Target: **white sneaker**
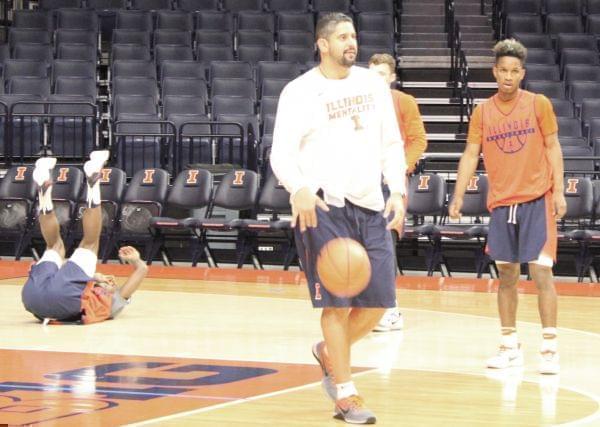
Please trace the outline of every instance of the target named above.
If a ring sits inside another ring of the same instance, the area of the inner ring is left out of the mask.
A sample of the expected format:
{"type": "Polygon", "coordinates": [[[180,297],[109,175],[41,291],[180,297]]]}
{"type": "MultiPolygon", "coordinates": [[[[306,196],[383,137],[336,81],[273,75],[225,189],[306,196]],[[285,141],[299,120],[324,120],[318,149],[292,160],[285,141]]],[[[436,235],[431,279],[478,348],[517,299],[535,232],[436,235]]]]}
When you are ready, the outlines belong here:
{"type": "Polygon", "coordinates": [[[98,150],[90,153],[90,160],[84,163],[84,171],[88,179],[94,177],[94,174],[99,174],[102,168],[105,164],[109,157],[109,150],[98,150]]]}
{"type": "Polygon", "coordinates": [[[487,368],[497,369],[501,369],[518,366],[522,366],[524,362],[523,358],[523,354],[520,345],[516,348],[512,348],[504,346],[500,346],[497,354],[487,360],[487,368]]]}
{"type": "Polygon", "coordinates": [[[385,332],[397,330],[402,330],[404,326],[403,316],[397,308],[393,308],[386,311],[380,320],[378,324],[374,327],[373,332],[385,332]]]}
{"type": "Polygon", "coordinates": [[[560,358],[558,353],[553,351],[545,351],[540,353],[540,359],[539,372],[542,374],[555,375],[560,372],[560,366],[559,362],[560,358]]]}
{"type": "Polygon", "coordinates": [[[42,157],[36,161],[35,166],[32,176],[37,185],[41,187],[47,182],[51,180],[51,170],[56,166],[57,159],[52,157],[42,157]]]}

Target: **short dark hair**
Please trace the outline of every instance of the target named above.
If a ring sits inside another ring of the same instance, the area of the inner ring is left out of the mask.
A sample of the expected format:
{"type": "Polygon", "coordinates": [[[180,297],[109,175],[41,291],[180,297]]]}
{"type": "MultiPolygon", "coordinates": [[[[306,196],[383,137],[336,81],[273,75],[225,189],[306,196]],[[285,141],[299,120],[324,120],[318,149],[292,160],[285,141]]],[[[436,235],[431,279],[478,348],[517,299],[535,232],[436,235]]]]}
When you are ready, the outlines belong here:
{"type": "Polygon", "coordinates": [[[524,65],[527,57],[527,49],[519,42],[513,38],[500,41],[494,46],[493,50],[495,57],[496,62],[502,57],[508,56],[518,58],[524,65]]]}
{"type": "Polygon", "coordinates": [[[377,65],[384,64],[388,66],[391,72],[391,73],[395,73],[396,69],[396,62],[392,55],[385,53],[381,53],[377,54],[373,54],[369,60],[368,65],[377,65]]]}
{"type": "Polygon", "coordinates": [[[317,40],[321,38],[325,38],[326,39],[335,31],[335,27],[340,23],[344,22],[348,22],[353,23],[352,19],[348,15],[338,12],[331,12],[323,15],[318,21],[316,27],[315,35],[317,40]]]}

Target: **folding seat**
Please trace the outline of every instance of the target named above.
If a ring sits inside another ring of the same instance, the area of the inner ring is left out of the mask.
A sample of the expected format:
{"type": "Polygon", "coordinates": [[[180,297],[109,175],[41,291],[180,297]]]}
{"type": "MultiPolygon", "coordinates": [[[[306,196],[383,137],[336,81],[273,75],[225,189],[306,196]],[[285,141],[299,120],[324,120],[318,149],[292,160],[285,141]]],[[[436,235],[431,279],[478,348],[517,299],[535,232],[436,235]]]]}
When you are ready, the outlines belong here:
{"type": "Polygon", "coordinates": [[[206,81],[202,79],[183,77],[164,77],[162,81],[161,90],[164,105],[164,97],[169,95],[184,96],[195,96],[200,97],[204,100],[204,104],[206,104],[208,99],[208,94],[206,81]]]}
{"type": "Polygon", "coordinates": [[[584,15],[593,15],[600,14],[600,1],[598,0],[587,0],[584,5],[585,9],[584,11],[584,15]]]}
{"type": "MultiPolygon", "coordinates": [[[[95,101],[95,95],[86,95],[82,92],[74,95],[70,89],[69,93],[50,95],[49,99],[50,103],[48,111],[52,116],[49,121],[49,145],[53,154],[62,158],[75,159],[79,162],[83,163],[91,151],[99,148],[97,139],[98,123],[98,114],[95,101]]],[[[85,84],[86,78],[61,78],[58,85],[63,80],[68,89],[76,88],[78,80],[85,84]]]]}
{"type": "Polygon", "coordinates": [[[12,158],[13,162],[24,162],[39,152],[43,144],[43,122],[44,106],[40,103],[42,97],[34,95],[0,95],[0,105],[4,105],[7,111],[12,107],[12,116],[10,121],[6,122],[6,115],[0,114],[0,142],[5,144],[3,148],[6,155],[12,158]],[[12,130],[10,144],[4,136],[7,126],[10,126],[12,130]],[[32,104],[22,104],[31,100],[32,104]]]}
{"type": "Polygon", "coordinates": [[[205,239],[206,247],[195,247],[192,256],[192,265],[195,266],[206,249],[210,251],[210,243],[214,241],[221,241],[225,240],[235,242],[238,236],[225,237],[214,237],[215,232],[229,232],[234,230],[239,220],[249,216],[248,211],[255,209],[258,196],[259,177],[256,172],[246,169],[234,169],[224,175],[215,191],[212,203],[208,210],[208,218],[188,218],[184,223],[201,239],[205,239]],[[215,207],[238,212],[238,218],[228,221],[224,221],[221,215],[212,217],[215,213],[215,207]]]}
{"type": "Polygon", "coordinates": [[[228,78],[237,79],[253,79],[254,75],[253,68],[250,63],[237,61],[211,61],[208,71],[210,80],[214,78],[224,79],[228,78]]]}
{"type": "Polygon", "coordinates": [[[256,101],[256,89],[254,81],[250,79],[226,78],[211,78],[211,96],[239,96],[251,99],[256,101]]]}
{"type": "Polygon", "coordinates": [[[581,122],[579,118],[569,117],[557,117],[558,127],[559,125],[558,136],[577,137],[582,137],[582,126],[581,122]]]}
{"type": "Polygon", "coordinates": [[[279,98],[277,97],[272,97],[262,96],[260,100],[259,113],[260,117],[264,117],[267,115],[275,115],[277,111],[277,107],[279,98]]]}
{"type": "Polygon", "coordinates": [[[19,43],[14,46],[13,53],[13,58],[19,60],[26,60],[39,61],[49,63],[53,62],[53,51],[50,45],[46,44],[30,43],[19,43]]]}
{"type": "Polygon", "coordinates": [[[541,33],[513,33],[513,37],[518,40],[527,48],[553,49],[552,39],[549,34],[541,33]]]}
{"type": "Polygon", "coordinates": [[[57,59],[72,60],[80,60],[91,61],[96,63],[98,58],[98,53],[96,47],[92,45],[84,44],[67,43],[63,43],[58,46],[56,56],[57,59]]]}
{"type": "Polygon", "coordinates": [[[177,172],[189,166],[185,165],[204,164],[213,164],[213,143],[214,139],[209,117],[204,114],[171,114],[165,117],[174,124],[178,130],[178,138],[173,155],[174,161],[173,171],[177,172]]]}
{"type": "Polygon", "coordinates": [[[88,97],[95,103],[97,96],[97,87],[95,78],[89,77],[67,76],[57,76],[55,82],[54,93],[58,95],[78,95],[88,97]]]}
{"type": "Polygon", "coordinates": [[[140,96],[118,95],[114,95],[112,104],[113,118],[119,119],[119,114],[136,114],[157,115],[158,109],[154,97],[150,96],[140,96]]]}
{"type": "Polygon", "coordinates": [[[600,14],[595,14],[597,15],[591,15],[587,16],[586,23],[586,32],[590,34],[599,35],[600,33],[600,14]]]}
{"type": "Polygon", "coordinates": [[[38,10],[20,9],[13,10],[13,21],[12,28],[29,29],[35,29],[47,31],[52,31],[54,28],[52,14],[48,14],[48,11],[37,9],[38,10]]]}
{"type": "Polygon", "coordinates": [[[112,45],[111,54],[111,61],[124,60],[150,60],[151,58],[150,51],[142,46],[134,44],[116,44],[112,45]]]}
{"type": "Polygon", "coordinates": [[[504,16],[508,14],[532,14],[537,15],[541,14],[542,8],[542,0],[505,0],[502,6],[503,9],[502,12],[504,16]]]}
{"type": "Polygon", "coordinates": [[[220,45],[224,47],[232,48],[233,44],[233,34],[228,31],[212,30],[199,30],[201,29],[195,31],[194,36],[196,45],[220,45]]]}
{"type": "Polygon", "coordinates": [[[566,64],[564,71],[564,79],[568,87],[574,82],[579,81],[583,81],[600,82],[600,66],[596,65],[576,64],[566,64]]]}
{"type": "Polygon", "coordinates": [[[310,7],[309,0],[265,0],[264,4],[266,9],[270,11],[277,12],[285,11],[308,12],[310,7]]]}
{"type": "Polygon", "coordinates": [[[233,32],[234,28],[233,21],[233,17],[231,13],[226,11],[212,11],[205,10],[196,12],[196,29],[209,30],[216,30],[233,32]]]}
{"type": "Polygon", "coordinates": [[[275,117],[277,117],[273,114],[268,114],[263,116],[262,117],[262,128],[261,135],[273,135],[275,123],[275,117]]]}
{"type": "Polygon", "coordinates": [[[238,47],[244,45],[254,45],[269,46],[273,51],[274,47],[274,37],[273,33],[268,31],[254,30],[239,30],[237,33],[237,39],[238,47]]]}
{"type": "Polygon", "coordinates": [[[216,143],[216,150],[215,154],[216,163],[232,164],[244,167],[249,163],[248,146],[254,143],[253,139],[258,135],[259,127],[257,116],[253,114],[220,114],[213,117],[219,122],[229,124],[218,124],[214,126],[216,143]]]}
{"type": "Polygon", "coordinates": [[[393,15],[389,14],[381,13],[368,13],[367,12],[358,14],[356,19],[358,31],[370,31],[387,32],[391,34],[395,34],[395,27],[393,15]]]}
{"type": "Polygon", "coordinates": [[[162,123],[157,115],[137,113],[133,114],[119,114],[118,120],[113,126],[113,142],[116,155],[116,164],[130,176],[143,169],[161,167],[165,166],[168,153],[170,153],[172,148],[170,139],[167,133],[173,133],[172,138],[174,138],[175,131],[162,123]]]}
{"type": "Polygon", "coordinates": [[[314,11],[319,12],[342,12],[347,14],[351,12],[350,0],[313,0],[313,7],[314,11]]]}
{"type": "Polygon", "coordinates": [[[527,65],[534,64],[556,64],[556,55],[553,49],[546,49],[532,48],[528,49],[527,56],[527,65]]]}
{"type": "Polygon", "coordinates": [[[551,98],[550,100],[553,106],[554,111],[557,117],[574,117],[575,113],[573,103],[569,100],[565,99],[561,99],[551,98]]]}
{"type": "Polygon", "coordinates": [[[81,8],[83,3],[82,0],[40,0],[38,3],[38,8],[42,10],[52,10],[64,8],[81,8]]]}
{"type": "Polygon", "coordinates": [[[49,72],[48,63],[41,61],[23,60],[9,59],[4,61],[3,70],[3,74],[4,82],[6,82],[13,77],[23,77],[27,76],[34,77],[47,77],[49,72]]]}
{"type": "Polygon", "coordinates": [[[91,31],[98,35],[99,29],[98,16],[94,11],[86,9],[59,9],[56,13],[57,19],[56,29],[75,29],[91,31]]]}
{"type": "Polygon", "coordinates": [[[264,45],[239,45],[237,49],[237,55],[239,60],[249,62],[254,64],[263,61],[270,61],[274,60],[274,51],[272,46],[264,45]]]}
{"type": "Polygon", "coordinates": [[[512,38],[515,33],[544,33],[543,29],[542,20],[540,15],[525,15],[511,14],[506,17],[505,24],[505,35],[512,38]]]}
{"type": "Polygon", "coordinates": [[[215,116],[221,114],[254,114],[254,102],[252,99],[235,96],[214,96],[211,98],[212,110],[212,115],[215,116]]]}
{"type": "Polygon", "coordinates": [[[395,45],[393,33],[389,33],[377,31],[360,31],[358,34],[358,42],[360,46],[375,46],[379,47],[388,51],[395,51],[395,45]]]}
{"type": "Polygon", "coordinates": [[[576,174],[579,175],[591,175],[595,170],[595,161],[589,158],[593,156],[593,149],[589,146],[562,146],[561,148],[563,153],[564,165],[564,172],[570,175],[576,174]],[[584,157],[584,159],[572,159],[569,157],[584,157]]]}
{"type": "Polygon", "coordinates": [[[121,44],[140,45],[147,49],[149,49],[151,45],[151,32],[145,31],[117,28],[113,30],[112,35],[112,45],[121,44]]]}
{"type": "Polygon", "coordinates": [[[353,0],[352,8],[355,13],[368,12],[385,13],[394,14],[394,3],[390,1],[386,0],[353,0]]]}
{"type": "Polygon", "coordinates": [[[156,104],[158,103],[159,97],[158,89],[156,79],[147,77],[127,77],[117,76],[112,79],[112,91],[113,95],[134,95],[149,96],[153,98],[156,104]]]}
{"type": "Polygon", "coordinates": [[[313,13],[303,12],[277,12],[277,25],[278,31],[286,30],[293,31],[307,31],[314,34],[315,28],[315,22],[313,13]]]}
{"type": "Polygon", "coordinates": [[[111,78],[118,77],[146,77],[156,79],[157,77],[156,68],[151,60],[118,60],[111,63],[111,78]]]}
{"type": "Polygon", "coordinates": [[[150,221],[150,228],[153,238],[153,246],[148,260],[149,264],[160,251],[164,259],[170,264],[171,260],[165,242],[173,240],[179,241],[188,240],[192,248],[199,245],[198,238],[193,238],[189,228],[185,227],[183,220],[190,217],[199,216],[197,212],[208,207],[211,200],[213,185],[213,176],[208,170],[195,168],[182,170],[177,176],[174,181],[163,208],[162,217],[152,217],[150,221]]]}
{"type": "Polygon", "coordinates": [[[66,29],[62,28],[55,31],[55,45],[58,46],[65,43],[76,44],[87,44],[93,46],[97,49],[98,39],[98,35],[94,32],[89,30],[73,29],[66,29]]]}
{"type": "Polygon", "coordinates": [[[162,63],[166,61],[174,61],[193,60],[194,58],[192,48],[187,46],[173,45],[159,45],[155,47],[155,51],[154,53],[156,66],[160,69],[162,63]]]}
{"type": "Polygon", "coordinates": [[[263,0],[222,0],[223,9],[229,11],[233,13],[237,13],[243,11],[247,11],[251,10],[255,11],[259,11],[263,10],[263,0]]]}
{"type": "Polygon", "coordinates": [[[162,30],[159,29],[154,32],[153,37],[153,45],[155,46],[155,50],[159,45],[168,45],[172,47],[181,46],[188,46],[191,54],[192,38],[192,33],[188,31],[170,30],[172,29],[162,30]]]}
{"type": "Polygon", "coordinates": [[[582,13],[581,0],[545,0],[545,14],[567,14],[576,15],[580,16],[582,13]]]}
{"type": "Polygon", "coordinates": [[[96,81],[96,67],[94,63],[89,61],[73,60],[57,60],[52,63],[52,83],[53,87],[58,77],[87,77],[96,81]]]}
{"type": "Polygon", "coordinates": [[[600,119],[590,119],[588,125],[588,135],[587,135],[590,145],[595,146],[596,142],[600,142],[600,119]]]}
{"type": "Polygon", "coordinates": [[[596,118],[600,118],[600,100],[593,98],[585,98],[582,103],[580,113],[580,118],[583,123],[583,135],[588,135],[589,131],[589,123],[592,119],[596,118]]]}
{"type": "Polygon", "coordinates": [[[13,27],[9,29],[8,38],[8,43],[11,49],[18,43],[27,43],[50,44],[52,43],[52,34],[48,31],[44,29],[39,29],[19,28],[13,27]]]}
{"type": "Polygon", "coordinates": [[[161,66],[160,72],[162,80],[168,77],[181,77],[202,79],[206,79],[206,66],[200,62],[194,61],[164,61],[161,66]]]}
{"type": "Polygon", "coordinates": [[[550,98],[566,99],[565,87],[562,81],[558,81],[532,80],[528,80],[525,86],[526,89],[532,92],[542,94],[550,98]]]}
{"type": "Polygon", "coordinates": [[[206,98],[202,96],[192,95],[185,96],[177,95],[164,95],[163,100],[163,117],[170,117],[174,115],[192,114],[195,115],[205,115],[207,111],[206,102],[206,98]]]}
{"type": "Polygon", "coordinates": [[[280,79],[266,78],[262,80],[261,91],[261,98],[266,97],[276,97],[278,98],[281,92],[285,86],[289,83],[290,79],[280,79]]]}
{"type": "Polygon", "coordinates": [[[573,82],[569,89],[569,94],[570,98],[574,103],[576,107],[580,106],[585,98],[600,98],[600,83],[592,82],[580,81],[582,82],[573,82]]]}
{"type": "Polygon", "coordinates": [[[563,70],[567,64],[579,64],[596,65],[600,65],[600,60],[597,51],[585,49],[565,48],[561,53],[561,70],[563,70]]]}
{"type": "Polygon", "coordinates": [[[203,10],[219,10],[220,6],[220,0],[176,0],[176,9],[185,11],[189,12],[193,12],[203,10]]]}
{"type": "Polygon", "coordinates": [[[381,53],[382,47],[380,46],[361,46],[359,50],[358,51],[358,56],[357,61],[367,63],[369,60],[374,54],[381,53]]]}
{"type": "Polygon", "coordinates": [[[171,9],[171,0],[131,0],[131,9],[136,10],[151,11],[155,11],[167,9],[167,10],[171,9]]]}
{"type": "Polygon", "coordinates": [[[97,11],[99,10],[120,9],[126,9],[127,5],[127,0],[86,0],[86,4],[88,8],[93,9],[97,11]]]}
{"type": "Polygon", "coordinates": [[[448,269],[444,262],[442,255],[436,246],[436,226],[444,213],[447,190],[445,179],[440,175],[429,173],[421,173],[423,174],[414,175],[409,178],[407,189],[408,195],[407,218],[413,217],[411,225],[405,225],[404,230],[404,236],[402,240],[412,240],[422,238],[426,238],[429,243],[425,253],[427,272],[428,276],[432,276],[435,269],[444,266],[448,269]]]}
{"type": "MultiPolygon", "coordinates": [[[[144,245],[145,251],[143,258],[149,261],[147,257],[152,248],[153,237],[148,232],[151,218],[160,216],[167,196],[169,178],[167,171],[157,168],[143,168],[135,173],[125,191],[120,207],[119,224],[110,241],[110,249],[117,250],[122,242],[127,242],[136,245],[144,245]]],[[[108,249],[102,258],[105,263],[110,253],[108,249]]]]}
{"type": "MultiPolygon", "coordinates": [[[[100,237],[100,245],[99,258],[103,260],[105,251],[111,248],[108,244],[118,224],[119,207],[126,187],[126,176],[125,172],[117,168],[108,167],[101,170],[100,186],[101,192],[102,229],[100,237]]],[[[74,221],[64,240],[67,253],[74,249],[76,243],[83,237],[82,220],[83,211],[86,209],[87,186],[84,187],[76,207],[76,214],[74,221]]]]}
{"type": "Polygon", "coordinates": [[[306,31],[288,30],[280,30],[277,35],[277,41],[278,45],[295,45],[312,47],[315,43],[314,37],[314,33],[306,31]]]}
{"type": "Polygon", "coordinates": [[[266,31],[272,34],[275,32],[275,15],[269,12],[253,11],[240,11],[237,15],[237,30],[253,30],[266,31]]]}
{"type": "Polygon", "coordinates": [[[532,80],[561,81],[560,72],[558,65],[539,64],[533,64],[531,65],[527,65],[525,78],[527,81],[532,80]]]}
{"type": "Polygon", "coordinates": [[[257,80],[259,87],[261,86],[263,79],[268,78],[285,79],[292,80],[300,75],[299,65],[295,62],[275,61],[264,61],[258,63],[256,68],[257,80]]]}
{"type": "Polygon", "coordinates": [[[153,30],[153,24],[152,15],[149,11],[137,10],[117,10],[116,15],[116,29],[125,29],[152,32],[153,30]]]}
{"type": "Polygon", "coordinates": [[[37,187],[32,178],[33,166],[22,165],[18,166],[13,166],[8,169],[5,176],[0,182],[0,235],[4,243],[14,244],[14,251],[18,260],[24,248],[28,243],[24,239],[31,227],[33,222],[37,187]]]}
{"type": "Polygon", "coordinates": [[[159,10],[156,14],[156,29],[166,29],[184,31],[192,32],[194,29],[193,15],[184,10],[159,10]]]}
{"type": "Polygon", "coordinates": [[[299,63],[303,64],[315,60],[315,52],[314,48],[310,47],[300,46],[295,46],[281,45],[278,49],[278,60],[288,62],[299,63]]]}
{"type": "Polygon", "coordinates": [[[596,38],[592,35],[588,34],[570,34],[565,33],[557,35],[557,49],[560,53],[564,48],[586,49],[596,51],[598,51],[598,46],[596,38]]]}
{"type": "Polygon", "coordinates": [[[233,53],[232,49],[225,47],[227,46],[211,45],[196,45],[195,49],[195,53],[197,61],[208,63],[212,61],[229,61],[234,59],[233,53]]]}
{"type": "Polygon", "coordinates": [[[32,76],[20,77],[12,77],[7,83],[6,92],[7,94],[26,95],[36,95],[46,99],[50,93],[50,81],[48,77],[30,77],[32,76]]]}
{"type": "Polygon", "coordinates": [[[560,33],[584,33],[584,27],[580,16],[565,15],[559,14],[553,14],[546,17],[546,32],[552,36],[556,36],[560,33]]]}

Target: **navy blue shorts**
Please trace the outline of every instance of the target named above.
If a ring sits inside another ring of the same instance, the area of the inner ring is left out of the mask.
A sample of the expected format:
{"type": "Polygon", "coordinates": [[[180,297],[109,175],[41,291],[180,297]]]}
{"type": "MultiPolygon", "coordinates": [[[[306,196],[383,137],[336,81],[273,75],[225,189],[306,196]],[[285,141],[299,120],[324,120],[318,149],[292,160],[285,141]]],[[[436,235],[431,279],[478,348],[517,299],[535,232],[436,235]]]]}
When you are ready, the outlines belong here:
{"type": "Polygon", "coordinates": [[[78,265],[70,261],[65,262],[60,268],[53,262],[45,261],[32,266],[27,281],[22,290],[22,300],[26,310],[41,319],[47,318],[65,321],[75,321],[81,317],[81,295],[88,281],[93,279],[86,275],[78,265]]]}
{"type": "Polygon", "coordinates": [[[296,244],[301,263],[307,279],[311,300],[314,307],[359,307],[390,308],[396,306],[395,277],[395,265],[394,250],[391,233],[386,228],[387,222],[381,213],[357,206],[347,201],[343,208],[329,206],[330,211],[326,212],[317,208],[317,227],[307,229],[304,233],[300,233],[298,225],[295,230],[296,244]],[[316,262],[321,248],[329,241],[339,237],[355,239],[365,247],[371,263],[371,278],[368,285],[363,292],[352,298],[341,298],[329,293],[325,287],[321,286],[316,267],[316,262]]]}
{"type": "Polygon", "coordinates": [[[492,211],[490,217],[487,251],[492,260],[513,263],[525,263],[538,261],[542,257],[551,261],[556,259],[556,247],[557,243],[556,222],[552,212],[552,193],[547,193],[546,195],[534,200],[516,205],[495,207],[492,211]]]}

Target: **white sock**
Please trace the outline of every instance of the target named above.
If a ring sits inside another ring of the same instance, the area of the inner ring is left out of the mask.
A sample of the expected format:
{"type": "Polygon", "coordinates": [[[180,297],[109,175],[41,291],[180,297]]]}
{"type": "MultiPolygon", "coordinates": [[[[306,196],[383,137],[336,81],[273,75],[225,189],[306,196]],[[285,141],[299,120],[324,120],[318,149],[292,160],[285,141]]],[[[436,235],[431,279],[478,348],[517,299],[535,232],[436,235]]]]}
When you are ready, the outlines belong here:
{"type": "Polygon", "coordinates": [[[52,184],[44,191],[41,187],[38,193],[38,207],[41,213],[44,214],[51,212],[53,210],[52,193],[52,184]]]}
{"type": "Polygon", "coordinates": [[[510,348],[518,348],[518,336],[516,332],[516,328],[502,328],[501,343],[502,346],[510,348]]]}
{"type": "Polygon", "coordinates": [[[351,381],[344,383],[336,384],[337,394],[337,399],[343,399],[349,397],[353,395],[358,395],[358,393],[353,381],[351,381]]]}
{"type": "Polygon", "coordinates": [[[98,207],[101,203],[100,183],[98,179],[93,186],[87,185],[87,200],[88,208],[98,207]]]}
{"type": "Polygon", "coordinates": [[[542,328],[543,338],[541,348],[541,352],[545,352],[548,351],[556,353],[557,351],[557,331],[555,327],[542,328]]]}

